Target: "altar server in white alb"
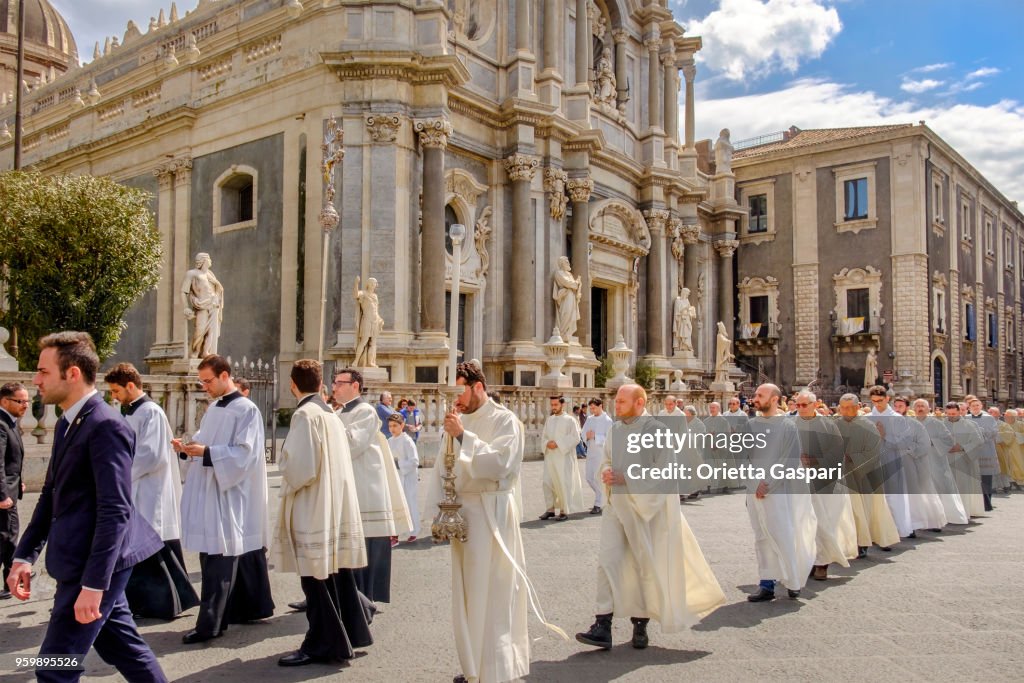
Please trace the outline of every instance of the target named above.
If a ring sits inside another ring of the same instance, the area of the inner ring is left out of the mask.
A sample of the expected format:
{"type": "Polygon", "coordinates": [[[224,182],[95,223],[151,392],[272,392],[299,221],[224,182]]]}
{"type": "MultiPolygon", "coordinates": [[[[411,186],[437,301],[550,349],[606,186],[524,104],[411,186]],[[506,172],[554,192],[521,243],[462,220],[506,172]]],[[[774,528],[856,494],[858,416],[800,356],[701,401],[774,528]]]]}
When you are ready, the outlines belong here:
{"type": "Polygon", "coordinates": [[[412,519],[412,528],[406,541],[411,542],[417,540],[420,524],[420,510],[418,502],[418,478],[419,459],[416,444],[405,428],[405,417],[397,411],[389,416],[387,425],[392,436],[387,440],[397,466],[409,512],[412,519]]]}
{"type": "Polygon", "coordinates": [[[901,537],[912,537],[914,529],[908,493],[906,474],[912,460],[912,454],[915,447],[915,434],[910,423],[894,410],[890,404],[890,398],[885,387],[877,385],[869,388],[869,396],[873,406],[867,418],[874,423],[881,437],[880,454],[885,499],[901,537]]]}
{"type": "Polygon", "coordinates": [[[926,399],[916,399],[912,405],[916,418],[924,427],[930,440],[931,450],[926,460],[930,472],[933,485],[938,494],[947,522],[954,524],[967,524],[969,519],[960,496],[949,462],[948,454],[954,446],[954,441],[944,422],[929,414],[930,407],[926,399]]]}
{"type": "Polygon", "coordinates": [[[554,518],[558,521],[568,520],[568,514],[583,511],[582,492],[577,462],[576,447],[580,441],[580,426],[576,417],[565,411],[565,397],[550,397],[550,413],[545,422],[541,440],[543,446],[544,464],[543,489],[547,509],[540,517],[541,521],[554,518]]]}
{"type": "Polygon", "coordinates": [[[652,618],[660,624],[663,633],[677,632],[692,625],[726,601],[725,597],[680,509],[676,483],[627,476],[633,465],[661,468],[685,459],[666,449],[645,449],[632,456],[626,449],[630,440],[665,429],[665,424],[645,413],[647,396],[643,388],[632,383],[618,388],[615,400],[616,421],[610,431],[602,469],[602,480],[608,490],[608,503],[602,515],[598,566],[595,622],[587,632],[575,635],[579,643],[611,650],[613,616],[629,617],[633,626],[631,646],[641,650],[648,646],[647,624],[652,618]]]}
{"type": "MultiPolygon", "coordinates": [[[[516,415],[488,398],[484,374],[475,363],[460,363],[456,369],[456,384],[464,390],[455,401],[455,410],[445,415],[444,433],[453,439],[456,456],[454,471],[456,496],[468,528],[467,541],[451,541],[452,575],[452,619],[456,649],[462,673],[454,678],[455,683],[501,683],[525,677],[529,673],[530,645],[527,623],[528,600],[543,623],[534,591],[528,579],[520,526],[520,507],[516,496],[524,450],[524,428],[516,415]]],[[[443,500],[444,444],[429,477],[425,509],[437,511],[437,504],[443,500]]]]}
{"type": "Polygon", "coordinates": [[[185,644],[199,643],[222,635],[228,624],[259,620],[273,615],[274,605],[270,591],[266,550],[269,543],[268,494],[263,417],[255,404],[242,396],[232,381],[229,362],[218,354],[204,357],[198,367],[199,381],[213,401],[204,414],[199,429],[187,444],[178,439],[172,441],[174,449],[190,459],[182,496],[183,547],[199,553],[202,575],[201,603],[195,629],[183,636],[185,644]]]}
{"type": "Polygon", "coordinates": [[[747,597],[752,603],[774,600],[776,583],[781,582],[788,590],[789,598],[798,598],[815,562],[817,521],[807,484],[801,480],[792,480],[772,476],[772,465],[781,465],[785,468],[800,467],[800,440],[795,424],[779,412],[780,389],[772,384],[762,384],[756,391],[752,402],[761,415],[750,420],[747,430],[765,447],[755,446],[748,453],[751,466],[765,470],[766,478],[747,482],[747,509],[754,535],[760,583],[758,592],[747,597]]]}
{"type": "Polygon", "coordinates": [[[366,565],[366,553],[348,442],[340,419],[318,394],[323,379],[321,366],[316,360],[304,359],[295,362],[290,373],[290,390],[298,401],[280,457],[281,499],[273,546],[274,562],[276,571],[298,573],[307,604],[306,613],[309,627],[299,649],[279,659],[280,666],[298,666],[319,662],[334,662],[353,659],[354,649],[370,645],[373,641],[352,570],[366,565]]]}
{"type": "Polygon", "coordinates": [[[590,413],[582,428],[583,437],[587,446],[586,456],[586,479],[596,497],[589,514],[600,514],[604,505],[604,485],[600,478],[600,467],[604,459],[607,434],[613,423],[612,418],[603,410],[603,401],[599,398],[592,398],[588,405],[590,413]]]}
{"type": "Polygon", "coordinates": [[[132,496],[135,508],[157,533],[165,544],[163,550],[135,565],[125,591],[126,597],[133,614],[146,617],[171,619],[200,602],[189,580],[180,541],[180,515],[181,485],[178,459],[171,447],[171,429],[165,414],[158,404],[143,392],[141,375],[133,365],[121,362],[104,377],[112,397],[120,403],[126,419],[137,437],[132,465],[132,496]]]}
{"type": "Polygon", "coordinates": [[[388,444],[381,431],[381,423],[376,409],[361,398],[363,378],[359,370],[345,369],[336,373],[333,384],[334,398],[343,407],[337,412],[346,428],[356,484],[367,554],[367,567],[356,571],[357,583],[361,592],[372,602],[390,603],[392,538],[412,530],[412,524],[398,472],[388,444]]]}

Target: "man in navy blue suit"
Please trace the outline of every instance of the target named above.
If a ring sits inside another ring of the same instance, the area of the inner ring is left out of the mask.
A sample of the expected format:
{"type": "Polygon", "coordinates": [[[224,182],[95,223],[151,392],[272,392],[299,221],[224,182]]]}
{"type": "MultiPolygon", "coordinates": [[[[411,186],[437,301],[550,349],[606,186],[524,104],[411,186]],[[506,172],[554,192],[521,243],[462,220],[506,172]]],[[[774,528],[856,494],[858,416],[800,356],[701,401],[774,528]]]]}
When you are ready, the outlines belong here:
{"type": "MultiPolygon", "coordinates": [[[[44,403],[59,405],[64,412],[55,429],[53,449],[43,488],[29,525],[15,551],[15,560],[7,582],[12,595],[23,601],[31,597],[31,569],[47,541],[46,570],[57,582],[53,609],[39,655],[77,655],[80,663],[93,645],[103,660],[114,665],[130,683],[167,682],[154,654],[138,632],[123,593],[134,565],[158,551],[163,545],[158,536],[133,507],[131,496],[131,471],[135,438],[132,429],[116,410],[106,404],[94,385],[99,362],[91,337],[85,332],[60,332],[41,338],[37,372],[33,380],[44,403]]],[[[78,681],[83,671],[40,670],[35,673],[39,681],[78,681]]]]}

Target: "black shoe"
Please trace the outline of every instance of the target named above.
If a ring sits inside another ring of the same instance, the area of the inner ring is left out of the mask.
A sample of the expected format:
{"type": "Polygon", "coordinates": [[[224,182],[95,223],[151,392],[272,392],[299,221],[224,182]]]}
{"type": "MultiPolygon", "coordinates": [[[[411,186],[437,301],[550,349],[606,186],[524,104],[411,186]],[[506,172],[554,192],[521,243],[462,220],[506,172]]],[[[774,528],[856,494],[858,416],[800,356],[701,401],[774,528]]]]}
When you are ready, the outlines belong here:
{"type": "Polygon", "coordinates": [[[597,515],[602,513],[602,508],[598,506],[594,505],[596,506],[593,506],[590,512],[591,515],[597,515]]]}
{"type": "Polygon", "coordinates": [[[892,548],[891,546],[883,547],[880,546],[879,549],[882,551],[887,552],[891,552],[892,548]]]}
{"type": "Polygon", "coordinates": [[[913,531],[907,538],[916,539],[917,537],[916,531],[913,531]]]}
{"type": "Polygon", "coordinates": [[[688,495],[686,499],[689,500],[694,500],[698,499],[702,492],[698,491],[688,495]]]}
{"type": "Polygon", "coordinates": [[[936,533],[942,533],[943,530],[940,528],[931,528],[933,529],[929,529],[929,531],[936,533]]]}
{"type": "Polygon", "coordinates": [[[633,625],[633,633],[631,642],[634,649],[646,649],[649,643],[649,640],[646,629],[650,618],[636,618],[634,617],[630,619],[633,625]]]}
{"type": "Polygon", "coordinates": [[[4,590],[0,590],[0,600],[4,600],[9,599],[13,596],[12,595],[9,590],[5,589],[4,590]]]}
{"type": "Polygon", "coordinates": [[[994,506],[989,505],[984,508],[984,511],[989,512],[993,511],[995,509],[994,506]]]}
{"type": "Polygon", "coordinates": [[[775,597],[775,593],[762,587],[760,587],[757,593],[747,596],[747,600],[750,602],[764,602],[773,600],[775,597]]]}
{"type": "Polygon", "coordinates": [[[566,513],[563,512],[556,517],[555,520],[559,522],[566,521],[570,518],[569,517],[566,513]]]}
{"type": "Polygon", "coordinates": [[[555,517],[555,513],[552,511],[547,511],[540,515],[539,518],[541,520],[547,520],[552,518],[555,517]]]}
{"type": "Polygon", "coordinates": [[[857,559],[863,559],[867,557],[868,553],[868,547],[858,546],[858,552],[857,559]]]}
{"type": "Polygon", "coordinates": [[[287,606],[291,609],[297,611],[302,612],[306,611],[307,607],[307,603],[306,599],[301,601],[288,603],[287,606]]]}
{"type": "Polygon", "coordinates": [[[788,597],[791,599],[796,599],[800,597],[800,590],[790,590],[792,589],[788,590],[788,597]]]}
{"type": "Polygon", "coordinates": [[[595,622],[586,633],[577,633],[575,637],[578,642],[588,645],[608,650],[612,649],[612,637],[611,633],[612,619],[612,614],[607,614],[603,615],[597,615],[595,622]]]}
{"type": "Polygon", "coordinates": [[[282,656],[278,661],[278,665],[284,667],[293,667],[311,664],[321,661],[323,661],[299,650],[288,655],[282,656]]]}
{"type": "Polygon", "coordinates": [[[453,683],[467,683],[467,680],[465,676],[461,674],[459,674],[453,678],[453,683]]]}
{"type": "Polygon", "coordinates": [[[182,642],[185,644],[195,644],[205,642],[216,638],[221,637],[222,633],[211,635],[202,634],[195,630],[191,630],[182,637],[182,642]]]}

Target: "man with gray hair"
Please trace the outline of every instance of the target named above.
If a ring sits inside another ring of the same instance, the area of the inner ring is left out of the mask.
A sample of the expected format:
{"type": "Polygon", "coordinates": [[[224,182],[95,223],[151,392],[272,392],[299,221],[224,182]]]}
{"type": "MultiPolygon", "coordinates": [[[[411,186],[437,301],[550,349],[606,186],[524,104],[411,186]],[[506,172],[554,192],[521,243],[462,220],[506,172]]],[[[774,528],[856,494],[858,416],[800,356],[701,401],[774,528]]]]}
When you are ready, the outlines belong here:
{"type": "Polygon", "coordinates": [[[954,441],[944,422],[929,414],[929,403],[924,399],[916,399],[913,404],[914,415],[926,430],[931,444],[931,451],[925,458],[933,484],[938,494],[947,522],[957,524],[967,524],[969,519],[952,473],[947,455],[954,446],[954,441]]]}
{"type": "Polygon", "coordinates": [[[381,432],[386,438],[390,438],[390,431],[387,425],[390,416],[396,412],[392,407],[393,401],[393,395],[388,391],[382,391],[379,397],[379,401],[375,407],[378,417],[381,422],[381,432]]]}
{"type": "MultiPolygon", "coordinates": [[[[717,446],[734,432],[732,422],[721,414],[721,405],[717,400],[709,404],[709,416],[703,421],[707,432],[711,437],[711,442],[706,452],[706,459],[714,466],[734,467],[735,459],[728,447],[721,448],[717,446]],[[726,435],[724,439],[719,435],[726,435]]],[[[739,486],[738,480],[719,477],[716,482],[722,493],[730,493],[730,486],[739,486]]]]}
{"type": "Polygon", "coordinates": [[[667,416],[681,417],[684,415],[683,411],[679,408],[676,396],[672,395],[667,395],[663,402],[663,407],[657,414],[658,417],[667,416]]]}

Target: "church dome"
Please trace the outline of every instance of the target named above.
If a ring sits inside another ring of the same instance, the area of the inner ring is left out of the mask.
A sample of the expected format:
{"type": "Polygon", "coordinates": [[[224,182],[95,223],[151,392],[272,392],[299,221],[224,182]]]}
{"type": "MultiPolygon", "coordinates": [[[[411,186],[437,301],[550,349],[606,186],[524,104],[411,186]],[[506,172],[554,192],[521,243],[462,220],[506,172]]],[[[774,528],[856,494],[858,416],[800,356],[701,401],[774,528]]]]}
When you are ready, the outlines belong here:
{"type": "MultiPolygon", "coordinates": [[[[32,49],[47,48],[66,57],[65,68],[78,62],[78,54],[76,45],[70,29],[66,21],[51,5],[47,0],[25,0],[25,25],[26,51],[32,49]]],[[[17,28],[17,0],[0,0],[0,33],[16,42],[17,28]]]]}

